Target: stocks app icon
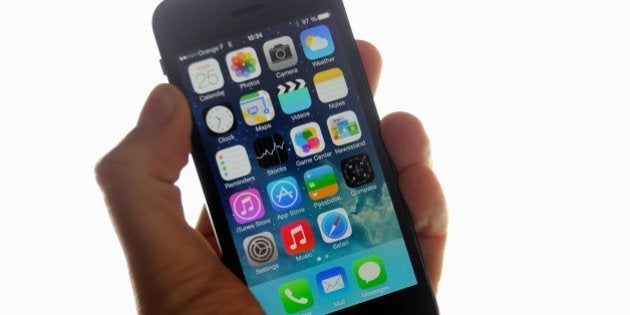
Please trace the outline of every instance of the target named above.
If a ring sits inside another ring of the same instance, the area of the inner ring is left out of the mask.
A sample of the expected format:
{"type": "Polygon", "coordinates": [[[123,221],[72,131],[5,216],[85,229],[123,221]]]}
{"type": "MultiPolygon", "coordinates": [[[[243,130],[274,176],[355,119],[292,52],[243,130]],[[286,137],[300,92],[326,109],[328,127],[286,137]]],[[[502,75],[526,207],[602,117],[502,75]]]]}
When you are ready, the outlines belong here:
{"type": "Polygon", "coordinates": [[[277,134],[272,134],[267,136],[256,139],[254,143],[254,149],[258,163],[262,168],[267,168],[286,162],[288,159],[288,154],[285,142],[281,135],[277,134]]]}
{"type": "Polygon", "coordinates": [[[244,238],[243,244],[248,262],[252,266],[260,266],[275,261],[278,257],[277,248],[273,236],[270,232],[264,232],[244,238]]]}

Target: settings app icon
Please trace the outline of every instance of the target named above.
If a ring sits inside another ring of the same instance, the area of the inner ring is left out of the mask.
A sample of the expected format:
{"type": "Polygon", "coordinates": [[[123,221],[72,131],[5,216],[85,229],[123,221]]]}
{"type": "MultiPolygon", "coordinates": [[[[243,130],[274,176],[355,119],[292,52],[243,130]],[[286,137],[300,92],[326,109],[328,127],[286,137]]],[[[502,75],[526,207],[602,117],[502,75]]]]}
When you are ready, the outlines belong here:
{"type": "Polygon", "coordinates": [[[270,232],[263,232],[258,234],[247,237],[243,242],[243,245],[246,252],[246,256],[248,261],[251,266],[258,266],[266,264],[276,260],[278,257],[278,252],[273,236],[270,232]]]}

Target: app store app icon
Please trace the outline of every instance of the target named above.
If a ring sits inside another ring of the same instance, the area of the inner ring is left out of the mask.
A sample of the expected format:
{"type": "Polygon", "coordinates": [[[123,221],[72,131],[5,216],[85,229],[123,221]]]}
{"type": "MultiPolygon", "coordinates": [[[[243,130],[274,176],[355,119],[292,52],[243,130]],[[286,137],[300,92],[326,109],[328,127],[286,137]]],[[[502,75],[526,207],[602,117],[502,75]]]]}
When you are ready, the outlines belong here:
{"type": "Polygon", "coordinates": [[[267,192],[273,208],[275,211],[280,212],[299,207],[302,203],[302,199],[299,187],[295,178],[290,176],[273,181],[267,185],[267,192]]]}

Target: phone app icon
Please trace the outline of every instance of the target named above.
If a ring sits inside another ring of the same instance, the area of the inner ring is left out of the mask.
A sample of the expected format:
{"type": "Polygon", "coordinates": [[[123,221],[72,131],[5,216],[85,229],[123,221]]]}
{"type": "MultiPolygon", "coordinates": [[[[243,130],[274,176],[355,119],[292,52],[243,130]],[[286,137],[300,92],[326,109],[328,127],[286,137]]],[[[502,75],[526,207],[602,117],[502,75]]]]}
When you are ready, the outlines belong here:
{"type": "Polygon", "coordinates": [[[291,114],[308,109],[312,103],[311,97],[305,81],[302,79],[297,79],[294,81],[288,81],[283,84],[278,85],[278,97],[282,111],[286,114],[291,114]]]}
{"type": "Polygon", "coordinates": [[[275,134],[276,133],[259,138],[257,138],[254,143],[254,150],[256,155],[256,159],[259,165],[264,168],[268,168],[286,162],[288,159],[288,153],[287,146],[281,135],[275,134]]]}
{"type": "Polygon", "coordinates": [[[247,125],[252,126],[258,125],[272,120],[275,116],[275,111],[269,94],[264,89],[256,92],[247,94],[242,96],[239,101],[240,106],[243,117],[247,125]]]}
{"type": "Polygon", "coordinates": [[[382,258],[378,255],[372,255],[356,260],[353,264],[353,269],[355,277],[360,288],[364,289],[368,289],[382,284],[386,282],[387,277],[384,265],[382,258]]]}
{"type": "Polygon", "coordinates": [[[336,194],[339,187],[335,173],[332,167],[328,165],[324,165],[305,172],[304,179],[309,197],[313,200],[320,200],[336,194]]]}
{"type": "Polygon", "coordinates": [[[310,60],[314,60],[333,54],[335,50],[335,46],[332,37],[331,33],[328,27],[324,25],[320,25],[315,27],[307,29],[301,32],[300,38],[305,55],[310,60]]]}
{"type": "Polygon", "coordinates": [[[261,74],[261,67],[255,50],[251,47],[247,47],[230,52],[226,56],[226,60],[232,80],[237,83],[256,78],[261,74]]]}
{"type": "Polygon", "coordinates": [[[284,211],[298,207],[302,204],[302,199],[296,179],[292,176],[288,176],[274,181],[267,185],[267,192],[272,204],[273,209],[278,212],[284,211]]]}
{"type": "Polygon", "coordinates": [[[359,140],[361,137],[361,131],[356,114],[352,111],[347,111],[329,117],[327,120],[328,129],[334,144],[338,146],[344,145],[359,140]]]}
{"type": "Polygon", "coordinates": [[[321,214],[316,218],[320,229],[321,236],[326,243],[331,243],[348,238],[353,233],[347,213],[344,208],[340,208],[328,211],[321,214]]]}
{"type": "Polygon", "coordinates": [[[292,39],[288,36],[284,36],[267,41],[263,45],[263,49],[268,66],[273,71],[277,71],[294,66],[298,63],[298,56],[292,39]]]}
{"type": "Polygon", "coordinates": [[[244,239],[243,244],[248,262],[251,266],[260,266],[275,261],[278,257],[278,251],[273,236],[270,232],[264,232],[250,236],[244,239]]]}
{"type": "Polygon", "coordinates": [[[348,94],[348,87],[343,73],[340,68],[334,68],[317,73],[313,78],[313,80],[319,100],[323,103],[331,102],[346,97],[348,94]]]}
{"type": "Polygon", "coordinates": [[[259,191],[254,188],[253,188],[235,193],[230,196],[229,201],[233,216],[236,222],[240,224],[245,224],[254,221],[263,217],[265,213],[265,209],[259,191]]]}
{"type": "Polygon", "coordinates": [[[342,267],[334,267],[327,270],[320,272],[316,275],[316,281],[320,291],[324,295],[326,295],[334,293],[335,295],[339,294],[348,290],[347,286],[348,280],[345,272],[342,267]]]}
{"type": "Polygon", "coordinates": [[[306,157],[321,152],[325,149],[325,144],[321,130],[318,124],[315,121],[292,128],[290,134],[295,152],[300,157],[306,157]]]}
{"type": "Polygon", "coordinates": [[[286,253],[290,255],[295,255],[313,249],[315,245],[315,238],[308,220],[299,220],[285,225],[279,230],[286,253]]]}
{"type": "Polygon", "coordinates": [[[314,304],[313,294],[307,280],[305,279],[298,279],[282,284],[278,289],[281,301],[286,312],[289,313],[296,313],[311,308],[314,304]]]}
{"type": "Polygon", "coordinates": [[[228,181],[245,176],[251,173],[252,168],[245,148],[241,145],[237,145],[218,151],[215,157],[221,176],[224,180],[228,181]]]}
{"type": "Polygon", "coordinates": [[[194,91],[198,94],[202,94],[217,90],[224,86],[224,79],[220,69],[219,62],[213,58],[209,58],[204,60],[193,63],[188,67],[188,72],[194,91]]]}
{"type": "Polygon", "coordinates": [[[341,167],[345,182],[347,186],[352,188],[356,187],[372,182],[374,179],[374,173],[369,157],[365,154],[361,154],[342,160],[341,167]]]}

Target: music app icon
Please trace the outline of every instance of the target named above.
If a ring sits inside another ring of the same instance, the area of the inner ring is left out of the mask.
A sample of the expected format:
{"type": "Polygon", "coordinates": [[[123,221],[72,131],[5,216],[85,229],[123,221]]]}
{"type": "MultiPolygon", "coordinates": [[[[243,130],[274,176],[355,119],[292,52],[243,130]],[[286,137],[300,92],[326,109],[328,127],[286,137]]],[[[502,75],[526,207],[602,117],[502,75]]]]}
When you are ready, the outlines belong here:
{"type": "Polygon", "coordinates": [[[290,255],[296,255],[305,251],[311,250],[315,245],[315,238],[311,226],[307,220],[299,220],[294,222],[286,224],[281,228],[280,232],[285,251],[290,255]]]}
{"type": "Polygon", "coordinates": [[[265,212],[264,206],[259,191],[254,188],[253,188],[232,194],[229,200],[234,219],[240,224],[248,223],[258,219],[264,216],[265,212]]]}

